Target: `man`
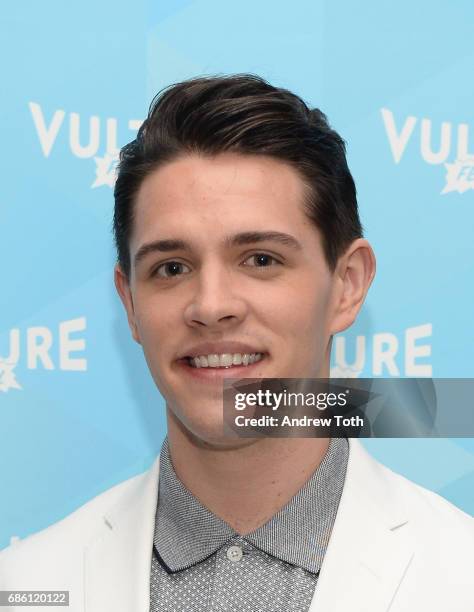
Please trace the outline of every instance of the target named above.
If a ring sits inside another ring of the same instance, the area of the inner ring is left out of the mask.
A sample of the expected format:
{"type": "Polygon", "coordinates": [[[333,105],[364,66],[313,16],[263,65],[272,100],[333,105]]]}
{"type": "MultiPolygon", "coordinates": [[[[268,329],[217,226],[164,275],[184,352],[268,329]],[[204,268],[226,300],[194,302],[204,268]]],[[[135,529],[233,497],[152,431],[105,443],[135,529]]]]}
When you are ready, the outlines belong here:
{"type": "Polygon", "coordinates": [[[91,612],[207,610],[360,612],[463,611],[474,610],[472,582],[474,531],[472,519],[435,494],[417,486],[373,461],[356,440],[311,438],[228,438],[223,434],[222,387],[223,378],[328,378],[332,336],[354,323],[375,273],[375,258],[360,226],[354,184],[346,162],[344,144],[318,109],[309,109],[300,98],[251,75],[197,79],[175,85],[156,98],[136,140],[123,148],[115,193],[114,227],[118,254],[115,281],[134,339],[141,344],[151,373],[167,404],[168,434],[158,459],[148,472],[105,492],[56,525],[13,546],[0,559],[1,589],[69,589],[71,609],[91,612]]]}

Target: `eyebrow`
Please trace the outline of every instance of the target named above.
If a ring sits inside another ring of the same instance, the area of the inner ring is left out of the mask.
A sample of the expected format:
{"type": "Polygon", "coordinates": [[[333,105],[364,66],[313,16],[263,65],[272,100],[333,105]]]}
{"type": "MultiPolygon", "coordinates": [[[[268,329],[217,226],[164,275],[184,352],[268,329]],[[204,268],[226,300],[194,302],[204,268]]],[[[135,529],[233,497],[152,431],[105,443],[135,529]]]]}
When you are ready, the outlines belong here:
{"type": "MultiPolygon", "coordinates": [[[[223,245],[228,248],[247,245],[262,242],[274,242],[291,248],[294,250],[302,250],[302,247],[298,240],[289,234],[275,231],[251,231],[247,232],[243,232],[227,237],[223,240],[223,245]]],[[[178,250],[191,251],[192,249],[190,242],[179,239],[166,239],[162,240],[158,240],[143,244],[138,250],[134,258],[134,266],[137,267],[139,263],[151,253],[160,252],[164,253],[178,250]]]]}

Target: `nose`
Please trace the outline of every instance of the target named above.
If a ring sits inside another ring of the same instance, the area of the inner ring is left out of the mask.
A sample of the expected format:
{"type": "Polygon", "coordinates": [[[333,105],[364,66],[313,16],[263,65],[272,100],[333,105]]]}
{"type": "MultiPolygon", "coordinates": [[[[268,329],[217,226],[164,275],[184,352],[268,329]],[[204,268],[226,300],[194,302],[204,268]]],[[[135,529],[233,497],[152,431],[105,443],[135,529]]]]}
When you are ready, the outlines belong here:
{"type": "Polygon", "coordinates": [[[185,321],[191,327],[213,330],[223,330],[234,326],[243,321],[247,313],[247,303],[244,295],[238,294],[236,286],[229,271],[216,265],[210,265],[202,268],[193,288],[193,294],[184,312],[185,321]]]}

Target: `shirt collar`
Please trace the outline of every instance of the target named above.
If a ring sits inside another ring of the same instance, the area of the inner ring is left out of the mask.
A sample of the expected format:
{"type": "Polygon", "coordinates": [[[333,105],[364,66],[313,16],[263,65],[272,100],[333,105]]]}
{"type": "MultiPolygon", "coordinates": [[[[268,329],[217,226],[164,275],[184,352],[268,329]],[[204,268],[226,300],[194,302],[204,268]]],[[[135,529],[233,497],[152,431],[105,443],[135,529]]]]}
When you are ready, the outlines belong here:
{"type": "MultiPolygon", "coordinates": [[[[329,540],[343,488],[349,451],[347,439],[332,438],[322,462],[309,479],[290,501],[266,523],[242,538],[264,552],[283,561],[315,573],[319,572],[329,540]]],[[[233,528],[201,504],[181,482],[174,471],[169,453],[168,438],[164,439],[160,455],[159,491],[154,536],[155,551],[162,566],[170,573],[190,567],[212,555],[228,541],[238,535],[233,528]]]]}

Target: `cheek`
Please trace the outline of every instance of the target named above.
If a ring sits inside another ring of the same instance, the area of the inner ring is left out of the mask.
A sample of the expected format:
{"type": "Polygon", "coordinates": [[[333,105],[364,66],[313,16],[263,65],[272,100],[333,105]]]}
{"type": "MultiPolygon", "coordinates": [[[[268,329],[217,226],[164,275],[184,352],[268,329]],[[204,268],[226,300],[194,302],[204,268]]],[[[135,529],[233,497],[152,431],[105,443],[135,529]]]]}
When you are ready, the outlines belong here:
{"type": "Polygon", "coordinates": [[[135,311],[137,328],[141,338],[142,344],[144,347],[148,345],[157,346],[157,342],[163,342],[170,337],[170,330],[176,328],[177,309],[166,305],[162,300],[148,300],[139,302],[138,301],[135,311]]]}
{"type": "Polygon", "coordinates": [[[328,300],[325,292],[321,291],[316,292],[305,290],[300,288],[299,290],[291,290],[279,295],[279,298],[272,301],[271,312],[268,308],[266,313],[270,313],[269,320],[278,321],[281,329],[287,329],[289,334],[298,336],[305,335],[311,332],[319,331],[324,332],[328,311],[328,300]]]}

